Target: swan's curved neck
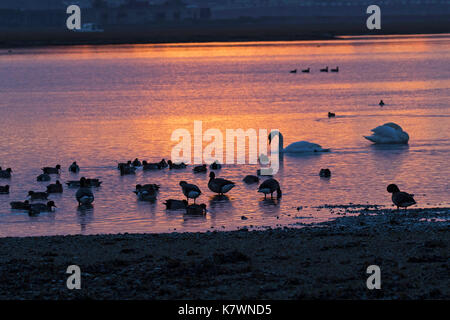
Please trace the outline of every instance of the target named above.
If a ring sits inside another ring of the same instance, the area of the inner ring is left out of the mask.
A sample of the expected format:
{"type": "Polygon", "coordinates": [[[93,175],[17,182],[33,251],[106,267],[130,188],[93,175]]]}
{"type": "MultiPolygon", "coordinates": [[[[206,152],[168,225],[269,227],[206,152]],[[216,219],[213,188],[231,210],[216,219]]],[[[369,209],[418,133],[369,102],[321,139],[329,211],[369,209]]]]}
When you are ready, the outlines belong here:
{"type": "Polygon", "coordinates": [[[271,142],[275,136],[278,136],[278,151],[281,152],[282,152],[284,148],[283,141],[283,135],[278,131],[272,131],[271,134],[271,142]]]}

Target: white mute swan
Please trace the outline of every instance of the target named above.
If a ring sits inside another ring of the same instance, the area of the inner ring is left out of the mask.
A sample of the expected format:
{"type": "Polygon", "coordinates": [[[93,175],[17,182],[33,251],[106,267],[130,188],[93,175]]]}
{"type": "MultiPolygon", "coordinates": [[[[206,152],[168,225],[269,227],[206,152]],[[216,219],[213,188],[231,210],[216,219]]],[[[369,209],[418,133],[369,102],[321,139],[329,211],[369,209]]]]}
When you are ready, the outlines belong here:
{"type": "Polygon", "coordinates": [[[269,143],[270,144],[273,138],[278,135],[279,141],[279,149],[278,149],[280,153],[296,153],[319,152],[327,152],[331,150],[329,149],[324,149],[318,144],[313,143],[306,141],[299,141],[292,143],[285,148],[283,146],[283,135],[278,131],[271,131],[268,137],[269,143]]]}
{"type": "Polygon", "coordinates": [[[407,144],[409,140],[409,135],[398,125],[394,123],[387,123],[370,130],[374,133],[370,136],[363,136],[368,140],[378,144],[407,144]]]}

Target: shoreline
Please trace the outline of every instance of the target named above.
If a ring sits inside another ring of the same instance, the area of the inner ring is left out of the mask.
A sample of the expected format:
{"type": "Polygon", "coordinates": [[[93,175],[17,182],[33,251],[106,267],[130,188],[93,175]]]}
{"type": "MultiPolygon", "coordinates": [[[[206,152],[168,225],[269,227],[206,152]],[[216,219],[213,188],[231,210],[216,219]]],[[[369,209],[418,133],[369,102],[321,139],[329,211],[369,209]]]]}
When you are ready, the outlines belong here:
{"type": "Polygon", "coordinates": [[[108,26],[103,33],[87,33],[73,32],[60,27],[42,28],[38,31],[31,28],[20,27],[14,28],[0,28],[0,32],[4,36],[0,40],[0,48],[7,49],[33,47],[85,45],[111,45],[201,43],[222,42],[266,42],[289,41],[337,40],[341,37],[350,36],[427,35],[450,33],[450,25],[444,16],[425,17],[421,16],[390,16],[383,19],[382,30],[367,30],[360,17],[349,20],[344,20],[331,17],[318,19],[317,17],[307,17],[301,22],[288,20],[265,23],[261,21],[246,20],[218,21],[206,23],[178,25],[162,24],[164,25],[108,26]]]}
{"type": "Polygon", "coordinates": [[[197,233],[87,235],[13,238],[0,238],[0,272],[3,276],[0,285],[0,299],[282,299],[450,299],[449,261],[450,231],[449,224],[450,208],[429,209],[413,209],[399,212],[389,209],[361,210],[357,216],[341,216],[332,221],[317,224],[311,227],[270,229],[263,231],[250,231],[246,230],[197,233]],[[67,267],[73,264],[80,265],[82,277],[82,290],[70,290],[66,289],[67,267]],[[381,267],[381,290],[368,290],[366,268],[373,263],[381,267]]]}

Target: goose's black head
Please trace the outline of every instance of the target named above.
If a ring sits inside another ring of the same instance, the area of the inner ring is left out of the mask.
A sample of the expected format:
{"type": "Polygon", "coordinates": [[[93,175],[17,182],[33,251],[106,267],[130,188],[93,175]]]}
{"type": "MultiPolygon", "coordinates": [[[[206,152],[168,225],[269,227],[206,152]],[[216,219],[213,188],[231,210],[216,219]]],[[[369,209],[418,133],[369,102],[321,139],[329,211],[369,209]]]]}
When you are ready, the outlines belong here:
{"type": "MultiPolygon", "coordinates": [[[[187,182],[185,181],[180,181],[179,185],[183,187],[183,186],[187,184],[187,182]]],[[[169,159],[169,161],[170,161],[170,160],[169,159]]]]}
{"type": "Polygon", "coordinates": [[[400,192],[400,190],[397,185],[393,184],[390,184],[389,186],[388,184],[387,191],[390,193],[400,192]]]}
{"type": "Polygon", "coordinates": [[[214,172],[210,172],[209,176],[211,180],[212,179],[215,179],[215,173],[214,172]]]}
{"type": "Polygon", "coordinates": [[[55,203],[53,202],[55,201],[50,201],[47,203],[47,207],[52,208],[52,207],[56,207],[55,203]]]}
{"type": "Polygon", "coordinates": [[[61,165],[58,164],[58,166],[57,164],[55,168],[59,170],[60,168],[61,170],[61,165]]]}

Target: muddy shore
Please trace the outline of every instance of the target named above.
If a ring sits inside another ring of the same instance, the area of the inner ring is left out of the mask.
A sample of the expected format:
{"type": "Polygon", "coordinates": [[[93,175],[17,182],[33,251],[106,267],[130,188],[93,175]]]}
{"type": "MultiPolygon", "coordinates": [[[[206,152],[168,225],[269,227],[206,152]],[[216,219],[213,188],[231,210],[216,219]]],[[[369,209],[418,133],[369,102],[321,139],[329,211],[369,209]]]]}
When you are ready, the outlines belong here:
{"type": "Polygon", "coordinates": [[[450,208],[438,209],[413,209],[403,212],[364,209],[356,216],[343,216],[333,221],[299,229],[287,228],[258,231],[243,230],[228,232],[153,234],[136,234],[10,238],[0,238],[0,299],[446,299],[450,298],[449,264],[450,226],[449,222],[450,208]],[[66,268],[74,263],[81,268],[81,290],[68,290],[66,268]],[[367,290],[367,266],[376,264],[381,268],[381,290],[367,290]]]}

